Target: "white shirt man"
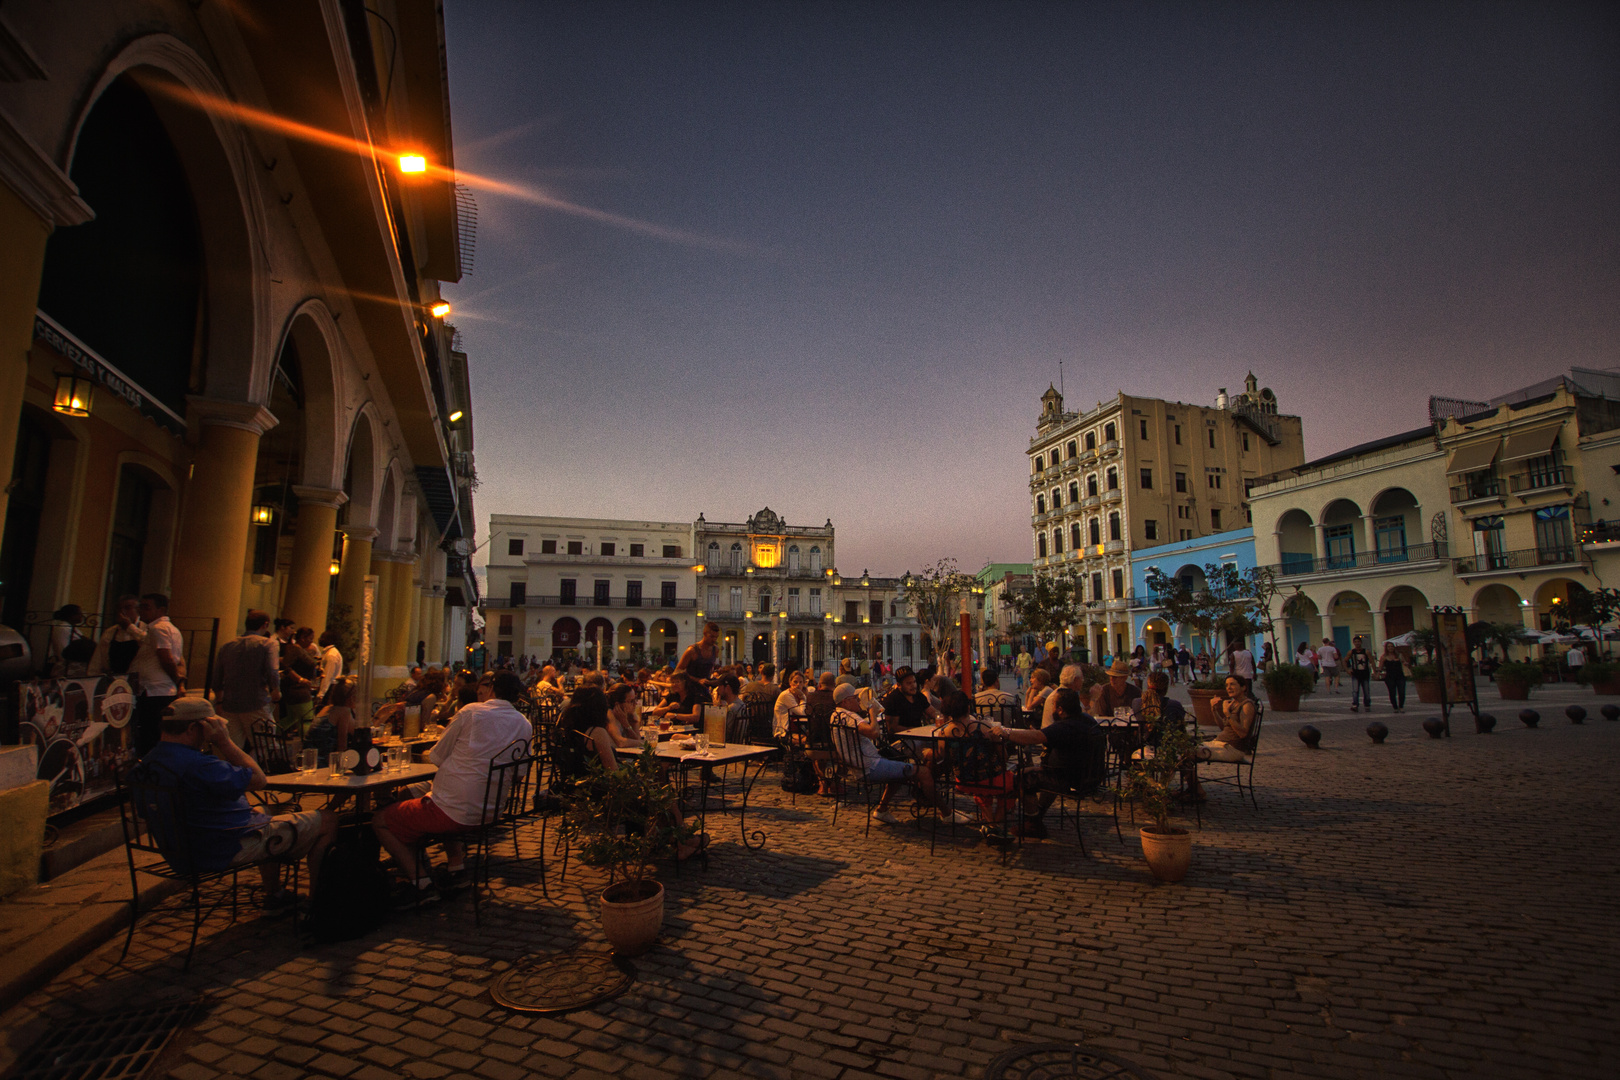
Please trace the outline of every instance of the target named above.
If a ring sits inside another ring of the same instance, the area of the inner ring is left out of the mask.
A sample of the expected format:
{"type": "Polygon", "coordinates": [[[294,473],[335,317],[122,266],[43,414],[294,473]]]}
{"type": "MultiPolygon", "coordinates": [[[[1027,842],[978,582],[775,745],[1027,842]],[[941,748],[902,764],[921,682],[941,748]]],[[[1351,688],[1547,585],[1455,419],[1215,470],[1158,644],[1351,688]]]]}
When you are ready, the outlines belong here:
{"type": "Polygon", "coordinates": [[[1246,646],[1234,651],[1232,655],[1232,673],[1252,682],[1255,676],[1255,662],[1253,654],[1246,646]]]}
{"type": "Polygon", "coordinates": [[[1566,655],[1566,662],[1568,667],[1573,671],[1577,671],[1584,665],[1585,659],[1583,649],[1578,645],[1570,647],[1566,655]]]}
{"type": "Polygon", "coordinates": [[[135,721],[137,751],[143,754],[160,742],[162,713],[180,692],[179,685],[184,679],[184,644],[180,633],[167,616],[168,597],[157,594],[149,594],[139,599],[138,616],[147,626],[147,632],[129,668],[139,681],[139,693],[135,721]]]}
{"type": "Polygon", "coordinates": [[[318,704],[342,673],[344,660],[338,646],[326,635],[322,635],[324,647],[320,654],[320,676],[316,699],[318,704]]]}

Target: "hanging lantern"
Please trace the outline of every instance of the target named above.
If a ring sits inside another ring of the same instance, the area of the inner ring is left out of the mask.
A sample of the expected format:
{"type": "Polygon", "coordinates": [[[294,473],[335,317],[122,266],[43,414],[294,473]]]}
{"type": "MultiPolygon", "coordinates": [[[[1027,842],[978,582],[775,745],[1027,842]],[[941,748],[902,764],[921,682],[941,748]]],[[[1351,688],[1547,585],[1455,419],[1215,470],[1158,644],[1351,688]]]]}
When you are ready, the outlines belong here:
{"type": "Polygon", "coordinates": [[[329,570],[330,575],[337,576],[341,571],[341,562],[337,558],[330,561],[329,570]]]}
{"type": "Polygon", "coordinates": [[[57,383],[53,407],[55,411],[66,416],[82,418],[90,415],[93,395],[93,385],[90,380],[70,374],[57,375],[57,383]]]}
{"type": "Polygon", "coordinates": [[[274,510],[272,506],[264,504],[254,504],[251,509],[251,522],[256,525],[268,525],[273,524],[274,510]]]}

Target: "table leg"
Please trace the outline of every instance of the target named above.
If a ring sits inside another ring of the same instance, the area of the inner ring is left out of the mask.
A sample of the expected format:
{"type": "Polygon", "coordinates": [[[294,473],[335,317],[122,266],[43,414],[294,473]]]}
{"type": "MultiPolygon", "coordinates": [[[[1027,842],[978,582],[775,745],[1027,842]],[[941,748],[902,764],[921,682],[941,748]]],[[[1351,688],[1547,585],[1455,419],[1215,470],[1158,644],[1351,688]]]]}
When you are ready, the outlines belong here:
{"type": "Polygon", "coordinates": [[[759,850],[766,844],[766,834],[761,830],[755,830],[751,835],[746,827],[746,811],[753,784],[763,772],[766,764],[766,759],[762,757],[758,760],[752,781],[748,776],[748,761],[743,761],[743,790],[739,813],[739,826],[744,847],[751,852],[759,850]]]}

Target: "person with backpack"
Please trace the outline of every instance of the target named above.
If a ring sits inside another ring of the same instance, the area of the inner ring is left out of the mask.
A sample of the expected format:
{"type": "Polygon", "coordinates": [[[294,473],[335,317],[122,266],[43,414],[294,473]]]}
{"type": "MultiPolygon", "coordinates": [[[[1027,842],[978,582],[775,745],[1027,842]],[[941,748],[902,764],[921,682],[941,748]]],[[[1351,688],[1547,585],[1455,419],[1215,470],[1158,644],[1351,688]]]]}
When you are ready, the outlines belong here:
{"type": "Polygon", "coordinates": [[[1371,712],[1371,699],[1370,684],[1374,662],[1372,655],[1365,647],[1363,638],[1357,635],[1353,642],[1353,647],[1345,658],[1345,664],[1352,682],[1352,712],[1359,712],[1359,705],[1364,702],[1367,710],[1371,712]]]}

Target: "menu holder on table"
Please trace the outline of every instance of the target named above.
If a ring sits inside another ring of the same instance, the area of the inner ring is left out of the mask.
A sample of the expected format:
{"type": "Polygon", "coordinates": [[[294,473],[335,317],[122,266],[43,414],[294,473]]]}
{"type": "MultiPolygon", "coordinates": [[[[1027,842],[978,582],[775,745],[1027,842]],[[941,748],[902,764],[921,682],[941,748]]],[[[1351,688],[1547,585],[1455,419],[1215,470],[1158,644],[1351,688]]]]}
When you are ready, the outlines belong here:
{"type": "Polygon", "coordinates": [[[726,718],[727,708],[723,705],[704,705],[703,710],[703,731],[708,737],[709,746],[722,749],[726,744],[726,718]]]}

